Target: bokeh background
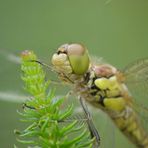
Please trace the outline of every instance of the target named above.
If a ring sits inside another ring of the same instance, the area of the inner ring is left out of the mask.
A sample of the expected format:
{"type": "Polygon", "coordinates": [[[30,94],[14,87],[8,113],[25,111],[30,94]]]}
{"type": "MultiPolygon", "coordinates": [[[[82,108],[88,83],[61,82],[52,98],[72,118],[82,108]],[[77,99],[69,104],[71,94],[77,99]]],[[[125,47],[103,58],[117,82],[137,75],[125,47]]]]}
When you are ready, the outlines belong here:
{"type": "MultiPolygon", "coordinates": [[[[18,129],[23,127],[23,124],[19,120],[19,116],[16,111],[16,110],[21,108],[21,103],[25,98],[26,95],[23,89],[23,85],[20,76],[19,54],[24,50],[28,49],[32,49],[39,57],[43,61],[50,63],[51,56],[59,45],[69,42],[77,42],[82,43],[87,46],[90,54],[98,57],[103,57],[108,62],[121,69],[129,63],[139,58],[147,57],[148,53],[148,0],[69,0],[0,0],[0,147],[5,148],[11,148],[16,143],[15,136],[13,132],[14,129],[18,129]]],[[[105,115],[100,113],[94,115],[94,119],[96,126],[97,126],[101,136],[102,148],[125,148],[134,148],[134,146],[119,132],[105,115]]],[[[59,90],[58,93],[65,93],[64,90],[59,90]]],[[[49,74],[51,78],[53,74],[49,74]]],[[[97,110],[93,110],[93,112],[97,112],[97,110]]]]}

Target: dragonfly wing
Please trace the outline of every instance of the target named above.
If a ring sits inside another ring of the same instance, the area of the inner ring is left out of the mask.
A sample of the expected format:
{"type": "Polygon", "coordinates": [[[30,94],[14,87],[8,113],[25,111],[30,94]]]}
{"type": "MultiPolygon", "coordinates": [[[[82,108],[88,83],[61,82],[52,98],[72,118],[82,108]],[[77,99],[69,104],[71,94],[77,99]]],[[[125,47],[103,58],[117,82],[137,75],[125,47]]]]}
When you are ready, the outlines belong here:
{"type": "Polygon", "coordinates": [[[142,105],[146,107],[144,108],[148,108],[148,58],[144,58],[146,59],[141,59],[133,63],[132,63],[125,68],[124,71],[125,78],[125,82],[130,92],[133,97],[136,104],[144,104],[142,105]]]}
{"type": "Polygon", "coordinates": [[[132,63],[125,68],[124,71],[125,78],[125,82],[133,98],[133,107],[139,116],[141,120],[141,122],[147,130],[148,132],[148,123],[147,125],[148,119],[148,58],[144,58],[146,59],[141,59],[133,63],[132,63]]]}
{"type": "Polygon", "coordinates": [[[148,121],[148,112],[147,108],[144,107],[144,106],[137,104],[133,106],[135,107],[134,108],[137,113],[139,116],[141,120],[141,122],[143,126],[147,132],[148,134],[148,123],[147,125],[148,121]]]}
{"type": "Polygon", "coordinates": [[[145,59],[140,59],[130,64],[124,68],[124,73],[127,74],[128,77],[130,77],[130,81],[132,80],[136,81],[134,80],[138,81],[141,80],[145,80],[146,77],[143,77],[141,77],[141,74],[144,76],[145,73],[145,76],[147,76],[147,77],[148,79],[148,75],[147,75],[148,73],[148,58],[143,58],[145,59]]]}

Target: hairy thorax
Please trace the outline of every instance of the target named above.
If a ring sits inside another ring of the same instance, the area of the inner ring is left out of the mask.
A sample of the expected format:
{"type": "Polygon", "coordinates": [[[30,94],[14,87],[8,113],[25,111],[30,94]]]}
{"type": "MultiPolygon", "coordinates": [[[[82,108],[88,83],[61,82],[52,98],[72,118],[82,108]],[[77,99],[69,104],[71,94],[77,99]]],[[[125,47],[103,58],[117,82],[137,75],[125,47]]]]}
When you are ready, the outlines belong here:
{"type": "Polygon", "coordinates": [[[108,65],[106,65],[106,72],[104,66],[103,72],[100,65],[97,67],[96,65],[95,68],[95,70],[93,66],[91,66],[88,71],[85,75],[74,82],[74,92],[75,92],[84,99],[92,105],[103,110],[104,111],[110,114],[112,114],[113,118],[120,114],[122,114],[126,111],[128,106],[130,106],[130,97],[128,93],[127,89],[124,83],[118,79],[117,71],[115,71],[115,69],[108,65]],[[98,73],[101,72],[101,74],[98,73]],[[112,106],[113,103],[113,108],[112,106]],[[96,70],[97,68],[97,72],[96,70]]]}

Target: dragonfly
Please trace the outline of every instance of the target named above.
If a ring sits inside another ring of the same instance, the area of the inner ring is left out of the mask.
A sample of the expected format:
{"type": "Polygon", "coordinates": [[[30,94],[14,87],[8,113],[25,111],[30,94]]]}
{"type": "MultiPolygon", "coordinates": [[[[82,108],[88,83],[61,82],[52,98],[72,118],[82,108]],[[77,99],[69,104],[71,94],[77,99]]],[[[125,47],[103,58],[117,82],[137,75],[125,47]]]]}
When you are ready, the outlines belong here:
{"type": "MultiPolygon", "coordinates": [[[[148,118],[148,90],[148,60],[147,58],[139,60],[130,64],[126,67],[122,71],[111,65],[100,61],[96,62],[92,61],[90,57],[87,49],[84,45],[76,43],[66,44],[60,46],[57,50],[52,56],[51,61],[52,65],[52,69],[58,74],[59,79],[63,82],[68,84],[72,86],[73,91],[81,100],[85,101],[95,107],[100,109],[108,115],[123,134],[134,144],[139,148],[148,148],[148,126],[146,122],[148,118]],[[143,99],[145,101],[143,104],[143,99]]],[[[87,124],[91,126],[91,123],[87,124]]],[[[84,109],[83,104],[81,104],[84,109]]]]}

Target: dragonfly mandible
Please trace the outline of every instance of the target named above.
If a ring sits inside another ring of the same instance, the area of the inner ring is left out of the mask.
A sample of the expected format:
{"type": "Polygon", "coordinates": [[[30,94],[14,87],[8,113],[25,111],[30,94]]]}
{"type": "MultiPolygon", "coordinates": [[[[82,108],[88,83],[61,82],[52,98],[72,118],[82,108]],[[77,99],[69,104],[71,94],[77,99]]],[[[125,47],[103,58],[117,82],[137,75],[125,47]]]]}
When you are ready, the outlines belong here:
{"type": "Polygon", "coordinates": [[[141,97],[145,97],[145,99],[148,99],[148,94],[145,89],[148,89],[148,59],[143,59],[136,62],[128,66],[122,71],[121,71],[109,64],[100,62],[96,63],[90,60],[87,48],[80,44],[75,43],[71,44],[65,44],[59,47],[57,51],[53,55],[51,60],[54,72],[55,70],[59,76],[60,80],[73,86],[73,91],[87,102],[103,111],[108,114],[115,124],[128,139],[135,144],[138,148],[148,148],[148,127],[146,123],[146,118],[148,118],[148,109],[146,105],[148,105],[147,100],[146,101],[145,105],[141,105],[143,104],[140,97],[140,94],[146,94],[141,97]],[[144,88],[145,92],[142,91],[142,88],[144,88]],[[137,95],[134,90],[134,89],[136,89],[137,95]]]}

